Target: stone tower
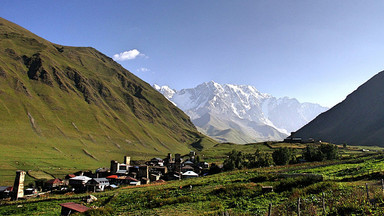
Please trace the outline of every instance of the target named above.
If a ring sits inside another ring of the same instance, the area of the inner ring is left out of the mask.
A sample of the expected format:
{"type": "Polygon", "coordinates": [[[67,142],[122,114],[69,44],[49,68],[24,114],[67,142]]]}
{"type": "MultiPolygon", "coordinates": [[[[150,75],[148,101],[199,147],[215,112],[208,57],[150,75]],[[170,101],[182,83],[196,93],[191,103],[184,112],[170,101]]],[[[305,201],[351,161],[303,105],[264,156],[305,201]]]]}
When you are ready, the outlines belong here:
{"type": "Polygon", "coordinates": [[[124,164],[129,165],[130,165],[130,157],[128,156],[124,156],[124,164]]]}
{"type": "Polygon", "coordinates": [[[110,170],[111,174],[115,174],[117,172],[118,168],[118,162],[114,160],[111,160],[110,170]]]}
{"type": "Polygon", "coordinates": [[[24,171],[18,170],[17,172],[16,170],[16,174],[13,190],[12,200],[16,200],[21,197],[24,197],[24,184],[25,176],[26,172],[24,171]]]}
{"type": "Polygon", "coordinates": [[[175,154],[175,171],[177,172],[181,172],[181,155],[179,154],[175,154]]]}

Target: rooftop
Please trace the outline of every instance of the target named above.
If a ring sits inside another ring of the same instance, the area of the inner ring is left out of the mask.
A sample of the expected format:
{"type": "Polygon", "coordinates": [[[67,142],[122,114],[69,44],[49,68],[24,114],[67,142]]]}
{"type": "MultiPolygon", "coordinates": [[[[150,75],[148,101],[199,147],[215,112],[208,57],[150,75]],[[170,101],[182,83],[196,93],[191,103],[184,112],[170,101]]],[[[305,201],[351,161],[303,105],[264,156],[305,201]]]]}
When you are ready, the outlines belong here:
{"type": "Polygon", "coordinates": [[[109,179],[117,179],[119,177],[116,175],[111,175],[105,178],[109,179]]]}
{"type": "Polygon", "coordinates": [[[198,174],[192,171],[188,171],[182,174],[184,176],[198,176],[198,174]]]}
{"type": "Polygon", "coordinates": [[[63,183],[62,182],[60,179],[56,178],[57,179],[52,179],[47,181],[46,183],[51,184],[63,183]]]}
{"type": "Polygon", "coordinates": [[[72,180],[82,180],[82,181],[86,180],[87,181],[91,179],[90,177],[84,176],[77,176],[69,179],[72,180]]]}
{"type": "Polygon", "coordinates": [[[94,178],[91,180],[93,180],[99,183],[101,182],[105,182],[109,180],[106,178],[94,178]]]}
{"type": "Polygon", "coordinates": [[[90,209],[90,208],[87,207],[73,202],[69,202],[67,203],[63,203],[59,204],[60,206],[74,210],[78,212],[84,212],[90,209]]]}
{"type": "Polygon", "coordinates": [[[11,186],[0,186],[0,192],[7,191],[5,190],[12,191],[13,187],[11,186]]]}

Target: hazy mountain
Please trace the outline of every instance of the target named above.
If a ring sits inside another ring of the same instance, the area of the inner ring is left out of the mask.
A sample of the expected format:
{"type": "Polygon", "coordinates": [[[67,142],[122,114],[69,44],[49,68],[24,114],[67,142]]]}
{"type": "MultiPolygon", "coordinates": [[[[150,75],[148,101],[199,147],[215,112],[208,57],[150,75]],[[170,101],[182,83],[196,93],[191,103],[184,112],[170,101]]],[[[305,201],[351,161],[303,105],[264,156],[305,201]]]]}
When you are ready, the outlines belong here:
{"type": "Polygon", "coordinates": [[[326,112],[320,115],[295,133],[296,137],[310,138],[337,143],[344,143],[354,145],[371,145],[384,146],[384,72],[380,72],[361,86],[347,97],[346,99],[326,112]]]}
{"type": "Polygon", "coordinates": [[[163,86],[153,85],[153,87],[163,94],[167,98],[175,104],[191,117],[193,123],[204,133],[218,140],[239,143],[244,143],[269,140],[281,140],[288,136],[289,132],[294,131],[306,124],[320,113],[328,109],[317,104],[305,103],[301,103],[293,98],[276,98],[268,94],[262,93],[252,86],[243,85],[219,84],[211,81],[190,89],[183,89],[179,91],[174,90],[167,86],[163,86]]]}
{"type": "Polygon", "coordinates": [[[188,116],[166,99],[149,85],[122,67],[110,58],[91,47],[72,47],[55,44],[37,36],[17,25],[0,18],[0,147],[3,149],[0,154],[2,167],[11,170],[19,168],[40,166],[40,169],[56,167],[83,167],[108,166],[111,159],[120,159],[122,155],[140,156],[147,155],[163,155],[168,152],[188,152],[192,146],[201,148],[205,145],[215,145],[212,140],[199,133],[188,116]]]}

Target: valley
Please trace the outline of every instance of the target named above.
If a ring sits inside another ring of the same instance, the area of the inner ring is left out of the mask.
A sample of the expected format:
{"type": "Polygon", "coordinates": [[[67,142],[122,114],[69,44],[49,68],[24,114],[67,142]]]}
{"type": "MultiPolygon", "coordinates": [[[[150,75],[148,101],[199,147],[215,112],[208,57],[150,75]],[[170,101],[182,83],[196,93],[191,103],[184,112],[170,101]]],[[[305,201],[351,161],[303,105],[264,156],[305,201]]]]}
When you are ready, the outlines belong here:
{"type": "MultiPolygon", "coordinates": [[[[166,75],[140,65],[152,58],[135,48],[108,56],[94,48],[62,45],[51,42],[8,20],[0,18],[0,149],[0,215],[66,215],[77,209],[84,215],[384,215],[384,92],[384,72],[380,72],[356,89],[341,102],[330,108],[314,103],[304,103],[295,98],[274,96],[260,91],[253,85],[221,84],[214,81],[200,83],[195,87],[175,90],[170,86],[151,85],[126,69],[121,61],[139,59],[130,65],[135,72],[161,77],[166,75]],[[32,192],[31,196],[17,195],[32,192]]],[[[301,91],[322,90],[306,70],[305,81],[295,85],[304,86],[301,91]]],[[[284,80],[283,84],[272,84],[284,89],[294,88],[294,84],[284,80]]],[[[286,77],[295,77],[299,77],[293,72],[286,77]]],[[[178,65],[178,59],[174,58],[172,64],[178,65]]],[[[148,36],[147,42],[154,39],[148,36]]]]}

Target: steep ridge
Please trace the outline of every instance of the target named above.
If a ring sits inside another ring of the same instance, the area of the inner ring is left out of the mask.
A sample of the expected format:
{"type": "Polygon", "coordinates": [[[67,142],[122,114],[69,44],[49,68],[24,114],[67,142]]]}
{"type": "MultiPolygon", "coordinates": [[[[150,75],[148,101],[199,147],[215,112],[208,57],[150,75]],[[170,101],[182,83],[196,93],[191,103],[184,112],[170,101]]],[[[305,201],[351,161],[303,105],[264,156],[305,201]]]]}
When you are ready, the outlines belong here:
{"type": "Polygon", "coordinates": [[[92,167],[102,164],[107,166],[110,159],[117,159],[124,155],[147,157],[154,155],[163,155],[167,152],[187,152],[192,148],[192,144],[199,142],[201,147],[212,146],[215,142],[199,133],[188,117],[149,85],[94,48],[86,47],[72,47],[55,44],[35,35],[23,28],[0,17],[0,147],[6,150],[0,152],[1,164],[7,169],[31,167],[43,164],[48,167],[92,167]]]}
{"type": "Polygon", "coordinates": [[[255,87],[245,85],[219,84],[213,81],[201,84],[194,88],[177,91],[165,86],[152,85],[153,87],[163,94],[167,98],[175,104],[191,117],[193,123],[205,134],[214,138],[219,141],[224,142],[245,143],[269,140],[281,140],[288,136],[288,132],[296,130],[327,109],[316,104],[306,103],[301,103],[293,98],[276,98],[270,95],[259,92],[255,87]]]}
{"type": "Polygon", "coordinates": [[[371,145],[384,146],[384,72],[380,72],[362,85],[356,90],[347,96],[345,100],[338,104],[328,111],[320,115],[312,121],[297,131],[294,137],[301,137],[305,139],[312,138],[319,140],[328,141],[334,143],[344,143],[352,145],[371,145]]]}

